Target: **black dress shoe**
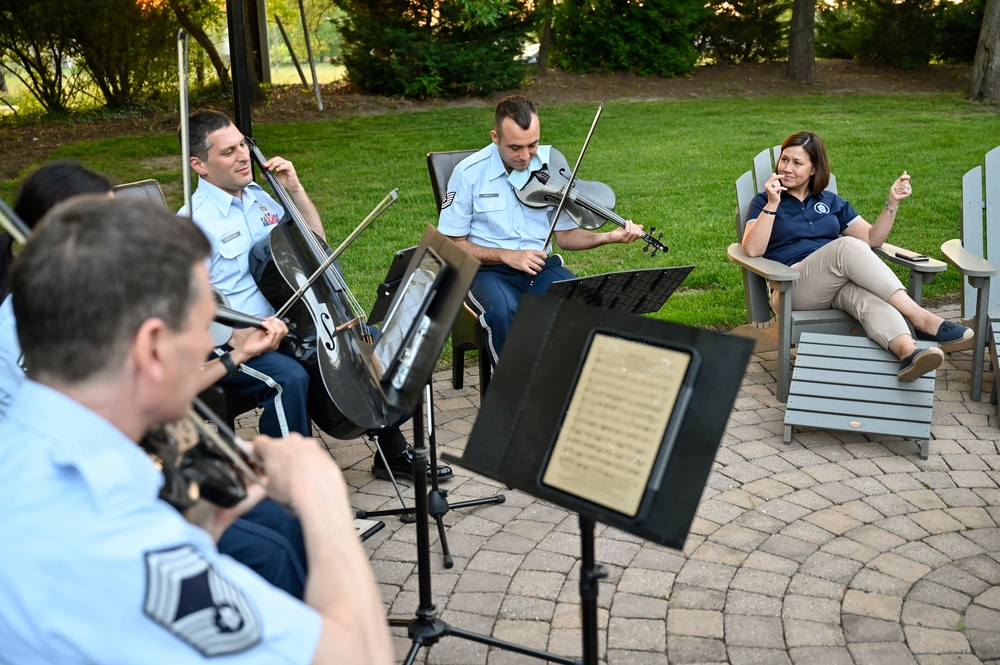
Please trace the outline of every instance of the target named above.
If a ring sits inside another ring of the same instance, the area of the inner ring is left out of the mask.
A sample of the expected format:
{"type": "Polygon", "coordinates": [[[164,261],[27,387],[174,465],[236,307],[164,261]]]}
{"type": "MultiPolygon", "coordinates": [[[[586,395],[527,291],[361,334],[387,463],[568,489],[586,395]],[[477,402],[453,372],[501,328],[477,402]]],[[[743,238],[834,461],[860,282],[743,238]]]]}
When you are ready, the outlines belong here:
{"type": "MultiPolygon", "coordinates": [[[[382,460],[382,456],[376,453],[373,463],[372,472],[375,477],[388,480],[390,478],[389,469],[396,479],[414,480],[413,466],[414,454],[412,446],[407,445],[402,454],[388,459],[388,470],[382,460]]],[[[439,482],[450,480],[454,475],[452,470],[449,466],[437,465],[437,478],[439,482]]],[[[431,469],[429,466],[427,472],[428,481],[431,481],[431,469]]]]}

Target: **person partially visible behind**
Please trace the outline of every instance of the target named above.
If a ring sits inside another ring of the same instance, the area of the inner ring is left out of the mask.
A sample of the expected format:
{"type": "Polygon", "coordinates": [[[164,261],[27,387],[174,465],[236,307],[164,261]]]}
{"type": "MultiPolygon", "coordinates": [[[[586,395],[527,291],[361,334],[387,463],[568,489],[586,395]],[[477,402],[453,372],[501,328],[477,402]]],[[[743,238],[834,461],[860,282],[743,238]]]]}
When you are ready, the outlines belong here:
{"type": "Polygon", "coordinates": [[[776,169],[764,185],[764,191],[751,200],[742,245],[749,256],[763,256],[800,270],[800,276],[793,284],[792,308],[799,310],[835,308],[847,312],[861,323],[870,338],[900,358],[899,381],[910,382],[939,367],[945,354],[972,348],[973,330],[943,319],[918,305],[908,294],[897,276],[870,248],[882,246],[894,226],[899,205],[913,193],[909,175],[905,172],[894,181],[874,224],[869,224],[845,199],[826,190],[831,175],[825,144],[816,133],[805,131],[790,135],[782,145],[776,169]],[[937,342],[938,346],[918,350],[907,322],[913,325],[917,339],[937,342]]]}
{"type": "Polygon", "coordinates": [[[13,304],[25,359],[32,371],[0,427],[0,505],[4,506],[4,546],[0,548],[0,650],[4,663],[250,663],[390,663],[392,650],[380,594],[355,528],[341,472],[317,442],[295,434],[284,439],[258,438],[251,446],[264,463],[267,495],[297,512],[303,524],[311,571],[303,603],[273,587],[249,569],[218,552],[209,534],[187,522],[157,496],[162,474],[136,443],[153,425],[183,418],[199,388],[201,366],[213,343],[209,328],[216,312],[205,263],[210,245],[195,225],[143,201],[91,197],[69,201],[51,210],[20,253],[12,275],[13,304]]]}
{"type": "MultiPolygon", "coordinates": [[[[490,145],[463,160],[454,168],[439,215],[438,230],[482,263],[471,288],[471,302],[485,331],[491,364],[497,364],[522,296],[526,293],[544,294],[553,282],[573,278],[574,274],[564,266],[561,255],[551,254],[551,244],[546,244],[555,207],[539,208],[524,205],[514,191],[526,185],[531,173],[549,162],[552,146],[540,144],[540,121],[534,104],[523,96],[510,96],[501,100],[496,107],[490,145]]],[[[584,250],[610,243],[632,243],[642,235],[642,226],[630,222],[607,233],[597,233],[579,228],[564,212],[555,225],[554,240],[561,249],[584,250]]]]}
{"type": "MultiPolygon", "coordinates": [[[[84,167],[76,161],[64,159],[51,162],[35,170],[22,181],[15,196],[13,210],[29,229],[33,229],[49,209],[57,202],[79,195],[88,194],[107,195],[112,189],[110,182],[103,176],[84,167]]],[[[0,419],[2,419],[16,391],[24,379],[20,348],[16,332],[12,301],[9,295],[9,272],[13,262],[13,238],[6,231],[0,234],[0,319],[0,419]]]]}

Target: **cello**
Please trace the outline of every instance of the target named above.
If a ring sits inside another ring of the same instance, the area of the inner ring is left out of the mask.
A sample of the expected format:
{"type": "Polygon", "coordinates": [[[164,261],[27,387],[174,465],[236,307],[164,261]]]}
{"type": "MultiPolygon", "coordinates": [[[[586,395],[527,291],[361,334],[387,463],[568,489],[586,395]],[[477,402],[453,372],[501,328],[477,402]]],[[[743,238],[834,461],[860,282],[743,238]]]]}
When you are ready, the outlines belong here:
{"type": "MultiPolygon", "coordinates": [[[[345,245],[341,245],[336,253],[310,228],[277,178],[264,166],[266,158],[248,137],[251,158],[261,171],[285,214],[271,232],[251,249],[250,269],[262,294],[285,320],[299,341],[291,353],[306,369],[310,376],[307,411],[317,426],[332,437],[340,439],[355,438],[370,429],[380,429],[389,425],[389,414],[378,379],[369,372],[361,355],[371,343],[371,337],[358,303],[348,289],[334,261],[345,245]]],[[[381,207],[363,222],[365,226],[386,207],[381,207]]]]}

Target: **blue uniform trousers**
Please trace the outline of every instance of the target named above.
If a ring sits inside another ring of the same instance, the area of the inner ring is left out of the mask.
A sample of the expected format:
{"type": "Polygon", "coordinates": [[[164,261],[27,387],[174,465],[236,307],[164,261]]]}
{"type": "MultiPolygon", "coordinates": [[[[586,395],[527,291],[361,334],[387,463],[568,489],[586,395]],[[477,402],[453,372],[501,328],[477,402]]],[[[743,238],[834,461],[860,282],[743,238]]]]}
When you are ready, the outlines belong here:
{"type": "Polygon", "coordinates": [[[272,501],[265,499],[241,518],[236,520],[224,533],[218,544],[219,551],[230,556],[253,570],[270,583],[297,598],[302,599],[307,575],[307,560],[301,524],[299,520],[272,501]]]}
{"type": "Polygon", "coordinates": [[[306,409],[309,380],[308,371],[295,359],[276,351],[268,351],[244,363],[243,367],[250,369],[251,373],[241,371],[223,378],[219,383],[235,388],[241,393],[251,395],[263,409],[259,423],[259,433],[273,437],[280,437],[284,435],[281,424],[285,422],[288,432],[295,432],[307,436],[311,436],[311,423],[306,409]],[[270,380],[251,375],[254,372],[264,375],[270,380]]]}
{"type": "Polygon", "coordinates": [[[543,270],[533,277],[527,273],[502,264],[481,266],[470,289],[473,309],[480,315],[480,321],[484,327],[490,354],[491,365],[495,366],[504,345],[521,298],[525,293],[544,294],[553,282],[572,278],[576,276],[563,266],[562,256],[554,255],[547,258],[543,270]]]}

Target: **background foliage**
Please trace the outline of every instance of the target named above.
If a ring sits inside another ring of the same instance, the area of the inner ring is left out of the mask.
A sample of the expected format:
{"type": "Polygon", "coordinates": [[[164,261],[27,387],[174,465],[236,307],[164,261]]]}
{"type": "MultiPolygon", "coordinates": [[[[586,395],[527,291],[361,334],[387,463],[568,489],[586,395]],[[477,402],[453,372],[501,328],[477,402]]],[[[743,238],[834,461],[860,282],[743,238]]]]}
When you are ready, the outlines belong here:
{"type": "Polygon", "coordinates": [[[711,12],[701,24],[701,30],[696,40],[696,44],[700,51],[716,62],[756,62],[783,59],[787,50],[788,22],[782,18],[791,10],[792,0],[711,0],[711,12]]]}
{"type": "Polygon", "coordinates": [[[641,3],[624,0],[564,0],[554,7],[552,61],[568,71],[587,71],[592,70],[621,71],[644,75],[674,76],[689,73],[694,66],[698,55],[693,44],[699,25],[710,14],[703,0],[647,0],[641,3]]]}
{"type": "MultiPolygon", "coordinates": [[[[551,64],[570,71],[620,71],[652,76],[676,76],[688,73],[698,63],[784,61],[787,55],[792,0],[707,0],[559,0],[549,20],[546,3],[533,0],[304,0],[314,55],[346,66],[348,80],[362,92],[423,98],[474,95],[520,87],[527,71],[522,56],[525,47],[551,27],[551,64]]],[[[226,44],[224,3],[217,0],[4,0],[0,5],[0,63],[11,80],[17,79],[26,93],[13,101],[27,114],[33,109],[59,114],[99,104],[114,110],[149,104],[174,95],[176,86],[173,39],[181,12],[218,45],[226,44]]],[[[816,55],[823,58],[854,58],[908,68],[929,62],[972,63],[983,18],[985,0],[825,0],[817,2],[816,55]]],[[[306,52],[297,0],[268,0],[271,52],[275,63],[291,60],[273,18],[280,15],[299,61],[305,62],[306,52]]],[[[201,47],[192,40],[193,85],[198,89],[224,89],[228,63],[216,58],[214,70],[201,47]]]]}
{"type": "Polygon", "coordinates": [[[454,0],[417,2],[409,0],[336,0],[337,4],[347,15],[341,27],[343,38],[343,59],[350,81],[364,92],[422,97],[476,94],[520,86],[525,70],[518,60],[527,28],[527,4],[525,0],[454,0]]]}

